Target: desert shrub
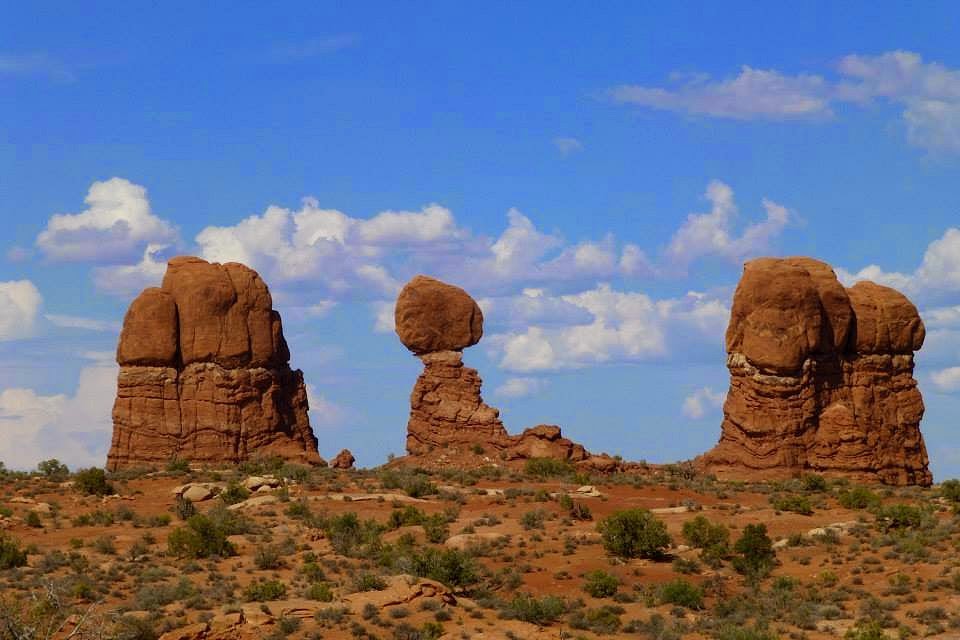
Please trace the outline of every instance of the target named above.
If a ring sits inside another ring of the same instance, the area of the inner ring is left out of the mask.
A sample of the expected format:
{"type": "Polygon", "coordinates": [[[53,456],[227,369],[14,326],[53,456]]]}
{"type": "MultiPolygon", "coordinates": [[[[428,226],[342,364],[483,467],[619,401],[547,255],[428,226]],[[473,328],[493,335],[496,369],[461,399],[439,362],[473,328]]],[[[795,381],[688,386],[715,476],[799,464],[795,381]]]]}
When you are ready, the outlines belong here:
{"type": "Polygon", "coordinates": [[[332,602],[334,597],[331,589],[328,583],[323,582],[319,582],[310,585],[305,592],[305,597],[308,599],[323,602],[332,602]]]}
{"type": "Polygon", "coordinates": [[[277,569],[283,566],[283,554],[282,550],[279,546],[271,544],[259,545],[254,554],[254,563],[257,568],[261,570],[268,570],[277,569]]]}
{"type": "Polygon", "coordinates": [[[662,584],[658,590],[658,597],[660,604],[672,604],[696,610],[703,608],[703,590],[695,585],[681,578],[662,584]]]}
{"type": "Polygon", "coordinates": [[[839,494],[838,499],[841,506],[848,509],[870,509],[876,507],[880,504],[880,497],[868,488],[859,485],[849,489],[845,489],[839,494]]]}
{"type": "Polygon", "coordinates": [[[575,474],[575,469],[571,463],[567,461],[554,458],[532,458],[525,461],[524,470],[525,475],[543,479],[554,477],[566,477],[575,474]]]}
{"type": "Polygon", "coordinates": [[[614,605],[606,605],[600,608],[584,610],[577,610],[571,613],[568,619],[571,628],[581,630],[588,630],[600,634],[612,634],[620,630],[622,626],[620,616],[625,610],[621,607],[614,605]]]}
{"type": "Polygon", "coordinates": [[[603,598],[613,596],[617,591],[621,581],[614,575],[608,573],[602,570],[597,570],[586,574],[583,590],[595,598],[603,598]]]}
{"type": "Polygon", "coordinates": [[[69,467],[56,459],[43,460],[36,466],[39,473],[48,478],[55,481],[64,481],[69,475],[69,467]]]}
{"type": "Polygon", "coordinates": [[[956,503],[960,503],[960,480],[956,479],[952,479],[942,482],[940,488],[940,495],[949,501],[956,503]]]}
{"type": "Polygon", "coordinates": [[[387,584],[383,577],[374,573],[364,572],[357,575],[354,581],[354,589],[359,592],[370,591],[379,591],[385,589],[387,584]]]}
{"type": "Polygon", "coordinates": [[[0,532],[0,570],[4,570],[27,565],[27,552],[21,549],[20,544],[17,540],[0,532]]]}
{"type": "Polygon", "coordinates": [[[779,511],[784,511],[791,512],[803,515],[812,515],[813,511],[812,505],[808,497],[800,495],[794,495],[773,496],[770,501],[773,508],[779,511]]]}
{"type": "Polygon", "coordinates": [[[514,619],[538,625],[546,625],[559,619],[566,611],[566,604],[561,598],[554,596],[546,596],[542,598],[537,598],[527,594],[518,594],[500,612],[501,617],[508,619],[514,619]]]}
{"type": "Polygon", "coordinates": [[[663,522],[655,518],[651,512],[645,509],[630,509],[615,512],[598,523],[597,528],[601,535],[603,545],[607,552],[622,558],[656,558],[662,556],[664,551],[671,543],[671,539],[663,522]]]}
{"type": "Polygon", "coordinates": [[[168,473],[175,474],[181,474],[190,472],[189,461],[175,458],[169,461],[165,469],[168,473]]]}
{"type": "Polygon", "coordinates": [[[844,636],[844,640],[887,640],[888,636],[884,633],[882,625],[876,621],[863,621],[848,630],[844,636]]]}
{"type": "Polygon", "coordinates": [[[197,514],[190,517],[186,522],[186,526],[180,527],[171,532],[168,537],[168,548],[171,554],[179,557],[202,558],[213,556],[225,557],[234,555],[236,552],[232,544],[226,539],[232,532],[222,523],[204,514],[197,514]]]}
{"type": "Polygon", "coordinates": [[[880,507],[876,513],[878,526],[885,531],[892,529],[899,529],[918,528],[924,523],[925,517],[924,511],[915,506],[904,504],[896,504],[880,507]]]}
{"type": "Polygon", "coordinates": [[[705,516],[699,515],[692,520],[685,522],[682,529],[682,534],[686,542],[692,547],[701,549],[700,558],[711,567],[718,567],[721,562],[729,553],[729,532],[726,526],[720,523],[712,523],[705,516]]]}
{"type": "Polygon", "coordinates": [[[386,525],[391,529],[396,529],[405,526],[419,525],[423,523],[427,516],[423,511],[411,505],[391,511],[386,525]]]}
{"type": "Polygon", "coordinates": [[[754,627],[755,628],[742,627],[736,624],[729,624],[721,627],[715,634],[716,640],[778,640],[778,636],[774,633],[766,630],[754,627]]]}
{"type": "Polygon", "coordinates": [[[78,491],[86,495],[96,495],[101,496],[115,494],[114,488],[108,481],[104,470],[96,467],[92,467],[77,472],[74,477],[74,488],[78,491]]]}
{"type": "Polygon", "coordinates": [[[276,580],[260,580],[250,583],[244,590],[244,597],[246,601],[253,601],[262,602],[272,600],[278,600],[285,597],[287,590],[286,586],[283,582],[276,580]]]}
{"type": "Polygon", "coordinates": [[[772,542],[767,534],[767,530],[765,524],[749,524],[744,527],[742,535],[734,545],[734,551],[738,554],[733,561],[734,569],[752,579],[759,579],[767,576],[772,570],[776,561],[776,557],[772,547],[772,542]]]}
{"type": "Polygon", "coordinates": [[[158,583],[143,585],[134,596],[134,606],[138,609],[149,611],[154,611],[172,603],[184,600],[196,594],[196,589],[188,579],[182,578],[176,583],[158,583]]]}
{"type": "Polygon", "coordinates": [[[36,511],[30,511],[27,515],[25,522],[29,527],[34,528],[42,528],[43,526],[42,522],[39,515],[36,511]]]}
{"type": "Polygon", "coordinates": [[[449,526],[445,517],[441,514],[435,514],[426,518],[422,525],[424,529],[427,541],[433,543],[443,543],[449,536],[449,526]]]}
{"type": "Polygon", "coordinates": [[[113,537],[106,535],[97,537],[93,542],[92,547],[98,552],[105,555],[115,555],[116,553],[113,537]]]}
{"type": "Polygon", "coordinates": [[[428,547],[420,550],[411,545],[400,544],[383,549],[379,557],[379,564],[394,571],[408,573],[438,581],[452,588],[464,588],[478,583],[481,575],[477,562],[469,553],[457,549],[428,547]]]}
{"type": "Polygon", "coordinates": [[[174,509],[177,516],[181,521],[187,520],[198,512],[192,501],[181,495],[177,495],[175,501],[174,509]]]}
{"type": "Polygon", "coordinates": [[[828,486],[826,479],[822,475],[816,474],[806,474],[800,480],[804,491],[811,492],[823,492],[827,490],[828,486]]]}
{"type": "Polygon", "coordinates": [[[219,495],[222,502],[228,505],[236,504],[245,500],[251,495],[249,490],[238,483],[234,482],[230,482],[227,486],[219,495]]]}
{"type": "Polygon", "coordinates": [[[384,488],[391,489],[400,489],[408,495],[412,497],[422,497],[430,495],[436,495],[439,491],[434,483],[432,483],[428,475],[421,471],[413,470],[388,470],[379,474],[380,481],[384,488]]]}
{"type": "Polygon", "coordinates": [[[380,536],[383,530],[382,526],[373,519],[361,521],[353,511],[325,520],[322,527],[335,552],[350,557],[359,557],[367,555],[380,546],[380,536]]]}
{"type": "Polygon", "coordinates": [[[547,513],[542,509],[538,509],[526,512],[520,517],[520,523],[525,530],[544,529],[544,524],[547,513]]]}

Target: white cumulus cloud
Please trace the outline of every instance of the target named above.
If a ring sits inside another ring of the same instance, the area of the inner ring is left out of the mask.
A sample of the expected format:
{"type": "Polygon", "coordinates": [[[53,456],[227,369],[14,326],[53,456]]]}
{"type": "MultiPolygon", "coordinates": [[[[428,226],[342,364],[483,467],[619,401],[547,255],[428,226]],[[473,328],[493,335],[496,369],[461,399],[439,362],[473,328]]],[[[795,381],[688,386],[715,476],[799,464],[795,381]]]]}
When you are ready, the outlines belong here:
{"type": "Polygon", "coordinates": [[[494,390],[494,394],[499,396],[511,398],[518,398],[533,395],[541,391],[546,386],[546,382],[542,379],[530,377],[510,377],[494,390]]]}
{"type": "Polygon", "coordinates": [[[111,412],[116,390],[117,367],[99,353],[88,354],[94,361],[80,371],[77,388],[74,394],[40,395],[32,389],[20,388],[8,388],[0,391],[0,458],[8,468],[30,469],[43,459],[56,458],[74,468],[85,466],[102,466],[105,462],[112,427],[111,412]]]}
{"type": "Polygon", "coordinates": [[[942,392],[955,392],[960,391],[960,366],[955,366],[936,371],[931,374],[931,379],[935,387],[942,392]]]}
{"type": "Polygon", "coordinates": [[[747,225],[739,235],[734,234],[733,225],[737,212],[733,190],[722,181],[714,180],[709,183],[705,196],[711,203],[710,213],[691,213],[673,236],[666,250],[666,257],[674,264],[685,266],[702,257],[717,256],[736,261],[764,252],[776,237],[780,235],[791,219],[789,211],[781,205],[766,199],[762,201],[766,216],[764,220],[747,225]]]}
{"type": "Polygon", "coordinates": [[[725,393],[716,392],[710,387],[703,387],[695,391],[684,399],[682,406],[682,414],[692,419],[700,419],[707,415],[708,412],[722,408],[724,402],[726,397],[725,393]]]}
{"type": "Polygon", "coordinates": [[[0,341],[24,338],[33,335],[38,312],[42,304],[42,296],[34,284],[28,280],[0,282],[0,341]]]}
{"type": "Polygon", "coordinates": [[[45,229],[37,237],[36,244],[46,257],[54,260],[73,261],[120,262],[140,255],[148,244],[174,242],[178,234],[171,224],[152,213],[146,189],[123,178],[115,177],[108,180],[93,182],[85,199],[88,209],[80,213],[55,214],[49,220],[45,229]]]}

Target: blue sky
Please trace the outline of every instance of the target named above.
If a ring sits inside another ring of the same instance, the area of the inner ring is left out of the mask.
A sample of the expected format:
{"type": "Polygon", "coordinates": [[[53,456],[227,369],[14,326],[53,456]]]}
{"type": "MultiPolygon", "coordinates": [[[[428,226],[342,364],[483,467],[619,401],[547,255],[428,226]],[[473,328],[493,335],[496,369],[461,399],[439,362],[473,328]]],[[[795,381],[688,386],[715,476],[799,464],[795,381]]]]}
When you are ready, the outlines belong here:
{"type": "Polygon", "coordinates": [[[408,396],[421,364],[401,347],[389,324],[396,287],[420,271],[464,285],[486,308],[486,335],[464,358],[482,374],[487,402],[499,407],[510,431],[553,422],[590,448],[656,462],[690,458],[716,443],[727,380],[722,343],[730,297],[745,258],[806,253],[832,263],[847,283],[866,276],[902,289],[920,306],[929,330],[917,371],[927,407],[923,430],[937,480],[960,474],[960,190],[960,51],[955,36],[960,11],[949,3],[827,4],[757,10],[756,3],[686,6],[605,2],[601,11],[586,4],[401,3],[147,4],[24,3],[6,8],[0,30],[0,424],[0,461],[17,468],[54,455],[73,464],[102,464],[109,439],[116,336],[127,304],[141,288],[159,281],[165,258],[182,252],[249,263],[266,277],[283,318],[294,361],[312,386],[312,418],[324,456],[349,446],[367,466],[403,449],[408,396]]]}

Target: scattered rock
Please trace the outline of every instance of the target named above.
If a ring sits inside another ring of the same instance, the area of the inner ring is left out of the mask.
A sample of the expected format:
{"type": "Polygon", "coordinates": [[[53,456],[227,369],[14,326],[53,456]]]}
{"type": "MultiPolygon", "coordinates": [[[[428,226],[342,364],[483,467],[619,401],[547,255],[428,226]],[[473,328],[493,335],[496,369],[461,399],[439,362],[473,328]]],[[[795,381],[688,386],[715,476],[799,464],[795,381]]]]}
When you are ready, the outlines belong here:
{"type": "Polygon", "coordinates": [[[355,459],[352,453],[347,449],[342,449],[331,462],[330,465],[332,468],[344,470],[352,469],[355,463],[355,459]]]}
{"type": "Polygon", "coordinates": [[[189,483],[173,489],[173,493],[193,502],[202,502],[211,499],[220,493],[224,486],[213,483],[189,483]]]}
{"type": "Polygon", "coordinates": [[[264,488],[269,489],[280,487],[283,484],[281,480],[272,476],[250,476],[243,481],[243,486],[250,491],[255,492],[264,488]]]}
{"type": "Polygon", "coordinates": [[[289,351],[283,336],[279,313],[273,310],[270,293],[256,272],[238,263],[217,264],[191,257],[178,257],[170,260],[161,288],[147,288],[132,303],[126,315],[117,350],[119,368],[117,395],[113,410],[114,431],[107,464],[109,470],[164,464],[175,458],[199,463],[240,462],[256,455],[275,455],[300,462],[323,465],[309,421],[306,389],[301,372],[289,369],[289,351]]]}
{"type": "Polygon", "coordinates": [[[448,604],[455,605],[457,601],[450,590],[444,584],[428,579],[401,574],[386,577],[387,586],[384,590],[362,592],[346,595],[342,600],[355,613],[360,613],[367,604],[372,604],[381,609],[392,606],[408,604],[421,598],[438,598],[448,604]]]}
{"type": "Polygon", "coordinates": [[[919,426],[925,408],[914,375],[914,352],[920,349],[925,335],[924,325],[914,305],[896,290],[869,282],[859,282],[849,289],[840,284],[829,265],[809,258],[762,258],[747,262],[734,296],[726,342],[731,380],[724,408],[721,438],[717,446],[696,461],[699,467],[724,479],[755,480],[785,478],[808,472],[844,476],[863,482],[876,481],[897,485],[931,485],[927,454],[919,426]]]}
{"type": "Polygon", "coordinates": [[[278,503],[280,499],[276,496],[271,494],[259,495],[248,498],[245,500],[228,506],[227,509],[233,511],[246,509],[271,504],[278,503]]]}
{"type": "Polygon", "coordinates": [[[493,532],[480,532],[469,534],[459,534],[449,537],[443,544],[450,548],[461,550],[488,542],[495,542],[505,537],[505,534],[493,532]]]}

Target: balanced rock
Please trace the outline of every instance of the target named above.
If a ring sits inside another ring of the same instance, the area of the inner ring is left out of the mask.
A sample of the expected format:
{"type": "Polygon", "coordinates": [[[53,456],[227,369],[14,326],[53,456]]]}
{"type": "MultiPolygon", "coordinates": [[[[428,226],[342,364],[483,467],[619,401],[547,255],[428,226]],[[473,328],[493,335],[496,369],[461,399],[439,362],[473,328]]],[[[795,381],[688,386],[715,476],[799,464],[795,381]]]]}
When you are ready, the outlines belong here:
{"type": "Polygon", "coordinates": [[[289,369],[289,351],[268,288],[255,271],[237,263],[217,264],[189,256],[170,260],[161,288],[147,288],[133,301],[126,315],[117,351],[120,368],[116,401],[113,410],[114,431],[107,466],[112,469],[163,464],[173,459],[210,463],[237,462],[260,456],[277,456],[300,462],[323,465],[308,418],[308,403],[302,372],[289,369]]]}
{"type": "Polygon", "coordinates": [[[469,294],[460,288],[423,275],[418,275],[405,285],[398,296],[395,309],[395,321],[396,331],[402,343],[416,355],[440,351],[459,351],[477,343],[482,336],[483,316],[481,309],[469,294]]]}
{"type": "Polygon", "coordinates": [[[779,478],[812,472],[899,485],[932,483],[926,450],[919,427],[925,406],[913,375],[915,351],[921,348],[926,332],[915,306],[895,289],[863,281],[849,288],[843,287],[828,264],[801,257],[780,259],[762,258],[748,262],[735,293],[726,337],[727,365],[732,378],[725,403],[721,437],[717,446],[698,460],[700,465],[719,476],[734,479],[779,478]]]}
{"type": "MultiPolygon", "coordinates": [[[[407,432],[406,449],[419,465],[428,467],[471,466],[544,457],[582,463],[592,458],[582,446],[562,437],[559,426],[542,425],[528,429],[519,435],[510,435],[505,429],[497,409],[486,404],[481,395],[482,382],[477,370],[464,366],[462,349],[477,343],[483,332],[483,315],[477,303],[462,289],[425,276],[417,276],[404,287],[397,300],[395,317],[397,333],[404,345],[421,359],[425,367],[411,394],[411,408],[407,432]]],[[[594,456],[604,465],[614,459],[604,456],[594,456]]]]}

